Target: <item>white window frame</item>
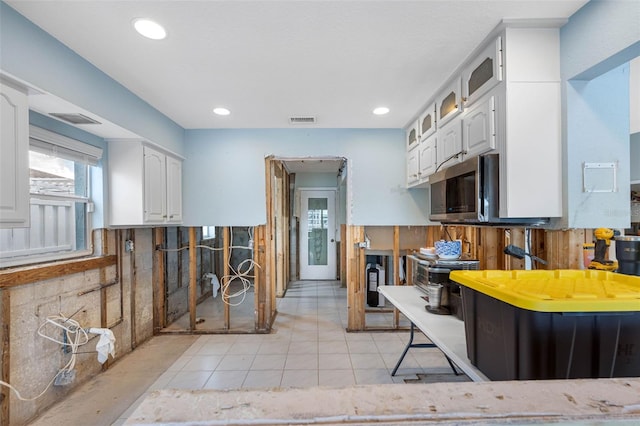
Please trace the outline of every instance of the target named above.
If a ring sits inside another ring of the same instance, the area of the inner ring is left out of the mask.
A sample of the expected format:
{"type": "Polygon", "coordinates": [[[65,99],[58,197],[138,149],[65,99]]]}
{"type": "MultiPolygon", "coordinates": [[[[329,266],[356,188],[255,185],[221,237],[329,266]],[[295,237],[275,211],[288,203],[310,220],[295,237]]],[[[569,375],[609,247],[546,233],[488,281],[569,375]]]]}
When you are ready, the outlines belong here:
{"type": "Polygon", "coordinates": [[[205,240],[210,239],[214,239],[215,237],[215,226],[202,226],[202,239],[205,240]]]}
{"type": "Polygon", "coordinates": [[[30,228],[17,228],[0,231],[6,233],[2,237],[6,237],[10,241],[15,237],[24,243],[28,236],[30,246],[26,248],[17,243],[14,247],[23,247],[18,250],[11,250],[0,252],[0,267],[16,266],[42,262],[82,257],[92,254],[92,247],[91,240],[92,236],[91,215],[93,204],[91,200],[91,171],[89,167],[97,165],[102,156],[102,149],[68,137],[31,125],[30,130],[30,150],[41,152],[51,151],[51,155],[86,164],[86,196],[78,196],[66,194],[62,195],[41,193],[29,193],[31,217],[45,218],[46,224],[58,227],[53,233],[61,233],[65,235],[50,246],[40,247],[31,240],[44,241],[47,237],[43,234],[31,235],[34,229],[33,222],[30,228]],[[85,247],[74,249],[75,239],[75,226],[65,226],[65,221],[74,220],[75,208],[76,203],[82,203],[85,207],[85,247]]]}

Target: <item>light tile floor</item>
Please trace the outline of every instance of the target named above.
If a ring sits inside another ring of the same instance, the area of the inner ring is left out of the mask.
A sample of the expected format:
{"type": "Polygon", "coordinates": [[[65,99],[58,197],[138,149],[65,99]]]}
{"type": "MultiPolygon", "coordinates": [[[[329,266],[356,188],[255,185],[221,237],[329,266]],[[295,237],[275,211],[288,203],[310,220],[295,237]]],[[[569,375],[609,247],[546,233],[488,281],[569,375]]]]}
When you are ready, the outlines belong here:
{"type": "MultiPolygon", "coordinates": [[[[194,337],[195,341],[164,371],[156,374],[157,379],[140,394],[136,400],[125,407],[116,418],[95,420],[92,424],[123,424],[148,393],[154,390],[169,388],[192,389],[219,389],[296,387],[448,381],[468,381],[468,377],[453,375],[444,355],[437,349],[413,349],[409,351],[395,377],[389,375],[408,341],[408,332],[369,332],[349,333],[345,331],[347,323],[346,290],[336,281],[302,281],[291,283],[284,298],[278,300],[278,312],[272,333],[264,335],[206,335],[194,337]]],[[[56,418],[53,409],[43,417],[47,422],[33,424],[63,424],[64,417],[56,418]]],[[[67,404],[72,404],[73,394],[54,409],[69,415],[67,404]]],[[[135,351],[115,365],[125,369],[128,358],[134,355],[135,351]]],[[[160,339],[170,342],[171,336],[159,336],[152,339],[150,344],[160,339]]],[[[100,407],[91,407],[93,413],[110,410],[100,407]]],[[[425,337],[418,333],[415,341],[426,341],[425,337]]],[[[104,379],[109,370],[93,380],[104,379]]]]}

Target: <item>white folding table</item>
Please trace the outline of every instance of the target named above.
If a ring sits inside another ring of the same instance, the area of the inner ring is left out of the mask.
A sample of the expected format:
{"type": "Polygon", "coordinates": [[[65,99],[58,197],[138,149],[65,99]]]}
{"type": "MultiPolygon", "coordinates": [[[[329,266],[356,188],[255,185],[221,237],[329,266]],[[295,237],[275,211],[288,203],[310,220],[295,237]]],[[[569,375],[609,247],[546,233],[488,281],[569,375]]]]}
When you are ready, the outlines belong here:
{"type": "MultiPolygon", "coordinates": [[[[453,363],[473,381],[488,381],[489,379],[471,363],[467,356],[464,322],[452,315],[439,315],[428,312],[425,308],[427,302],[421,297],[426,294],[414,286],[389,286],[379,286],[377,290],[411,322],[411,331],[410,340],[392,374],[395,373],[409,349],[413,347],[436,347],[444,353],[450,364],[453,363]],[[414,326],[418,328],[434,344],[413,344],[414,326]]],[[[452,368],[456,371],[452,364],[452,368]]]]}

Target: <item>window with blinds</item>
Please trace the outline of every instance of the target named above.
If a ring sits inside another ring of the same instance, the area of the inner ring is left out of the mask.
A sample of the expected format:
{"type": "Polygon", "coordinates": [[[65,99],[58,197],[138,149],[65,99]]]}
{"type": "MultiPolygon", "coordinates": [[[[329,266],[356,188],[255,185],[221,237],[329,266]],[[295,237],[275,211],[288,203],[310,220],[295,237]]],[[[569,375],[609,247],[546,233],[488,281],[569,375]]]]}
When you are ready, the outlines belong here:
{"type": "Polygon", "coordinates": [[[103,149],[30,125],[29,171],[30,193],[30,228],[0,229],[0,266],[11,266],[86,255],[90,253],[91,211],[90,177],[89,168],[98,165],[103,149]]]}

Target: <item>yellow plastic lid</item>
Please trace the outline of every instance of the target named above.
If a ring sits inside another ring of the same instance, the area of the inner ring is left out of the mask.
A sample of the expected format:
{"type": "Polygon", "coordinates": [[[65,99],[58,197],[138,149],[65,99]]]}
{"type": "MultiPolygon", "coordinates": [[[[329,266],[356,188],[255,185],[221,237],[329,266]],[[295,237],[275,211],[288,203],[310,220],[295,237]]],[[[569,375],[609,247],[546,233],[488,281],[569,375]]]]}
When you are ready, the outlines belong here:
{"type": "Polygon", "coordinates": [[[619,312],[640,311],[640,277],[598,270],[536,270],[532,271],[470,270],[451,270],[450,279],[460,284],[519,308],[543,312],[619,312]]]}

